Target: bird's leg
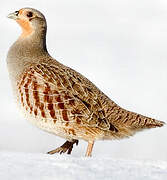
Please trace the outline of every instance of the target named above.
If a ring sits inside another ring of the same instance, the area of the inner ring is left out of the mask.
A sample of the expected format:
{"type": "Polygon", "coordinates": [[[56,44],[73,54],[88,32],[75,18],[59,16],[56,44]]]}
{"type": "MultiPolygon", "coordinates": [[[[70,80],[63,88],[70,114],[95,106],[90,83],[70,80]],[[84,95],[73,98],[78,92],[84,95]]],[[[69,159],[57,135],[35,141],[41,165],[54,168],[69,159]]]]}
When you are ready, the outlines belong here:
{"type": "Polygon", "coordinates": [[[70,141],[66,141],[63,145],[59,147],[54,150],[48,152],[48,154],[51,154],[60,153],[60,154],[68,152],[67,153],[67,154],[71,154],[73,147],[74,144],[78,145],[78,143],[79,141],[75,139],[74,139],[70,141]]]}
{"type": "Polygon", "coordinates": [[[88,144],[86,154],[85,156],[87,157],[91,157],[92,153],[93,145],[94,145],[94,141],[89,141],[88,144]]]}

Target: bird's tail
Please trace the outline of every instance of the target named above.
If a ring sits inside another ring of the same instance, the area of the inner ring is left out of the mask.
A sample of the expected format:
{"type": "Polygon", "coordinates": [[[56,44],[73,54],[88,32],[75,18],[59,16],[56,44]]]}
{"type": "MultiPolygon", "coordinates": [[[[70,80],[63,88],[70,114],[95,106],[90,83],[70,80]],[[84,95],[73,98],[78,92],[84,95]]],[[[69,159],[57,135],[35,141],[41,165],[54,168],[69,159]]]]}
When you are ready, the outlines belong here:
{"type": "Polygon", "coordinates": [[[162,127],[165,123],[166,122],[156,120],[142,115],[136,113],[130,112],[129,113],[127,112],[129,115],[125,121],[123,122],[132,129],[137,130],[147,129],[151,128],[162,127]]]}

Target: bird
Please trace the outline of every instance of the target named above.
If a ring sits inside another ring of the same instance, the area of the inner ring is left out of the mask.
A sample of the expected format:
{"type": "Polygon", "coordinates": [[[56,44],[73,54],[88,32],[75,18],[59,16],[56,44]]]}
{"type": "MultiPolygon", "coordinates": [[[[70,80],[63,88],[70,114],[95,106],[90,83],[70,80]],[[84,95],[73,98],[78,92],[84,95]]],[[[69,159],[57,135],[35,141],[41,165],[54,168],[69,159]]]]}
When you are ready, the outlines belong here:
{"type": "Polygon", "coordinates": [[[125,138],[132,136],[137,132],[146,129],[154,128],[163,126],[165,123],[125,109],[121,107],[114,102],[89,80],[84,76],[71,68],[64,65],[52,57],[47,50],[46,41],[47,23],[44,15],[36,9],[27,7],[9,14],[8,18],[14,19],[20,26],[22,30],[21,34],[13,45],[9,49],[7,56],[7,65],[14,96],[19,109],[26,119],[34,125],[47,132],[65,139],[65,143],[59,147],[53,150],[48,152],[48,154],[63,153],[71,154],[74,145],[78,145],[80,139],[88,143],[85,156],[88,157],[92,156],[92,152],[95,141],[100,140],[113,140],[125,138]]]}

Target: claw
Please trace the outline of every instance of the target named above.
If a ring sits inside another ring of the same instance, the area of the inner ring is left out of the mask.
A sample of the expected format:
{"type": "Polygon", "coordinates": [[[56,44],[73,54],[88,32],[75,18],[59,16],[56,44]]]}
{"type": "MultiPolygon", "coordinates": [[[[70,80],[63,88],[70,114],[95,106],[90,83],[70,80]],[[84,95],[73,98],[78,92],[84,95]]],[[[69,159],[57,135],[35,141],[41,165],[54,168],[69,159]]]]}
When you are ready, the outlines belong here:
{"type": "Polygon", "coordinates": [[[68,152],[67,153],[67,154],[71,154],[73,147],[74,144],[78,145],[79,141],[74,139],[75,140],[70,141],[66,141],[63,145],[59,147],[54,150],[48,152],[47,154],[51,154],[51,155],[56,153],[60,153],[60,154],[68,152]]]}

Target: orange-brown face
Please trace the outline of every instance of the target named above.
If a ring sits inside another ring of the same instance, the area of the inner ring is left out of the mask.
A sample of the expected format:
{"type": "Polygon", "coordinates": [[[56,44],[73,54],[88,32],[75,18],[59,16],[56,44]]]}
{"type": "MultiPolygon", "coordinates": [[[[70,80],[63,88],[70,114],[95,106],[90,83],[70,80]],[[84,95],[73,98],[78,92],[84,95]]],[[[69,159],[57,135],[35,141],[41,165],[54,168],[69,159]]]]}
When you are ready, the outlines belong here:
{"type": "Polygon", "coordinates": [[[26,10],[22,9],[21,9],[18,14],[18,17],[20,18],[16,19],[16,22],[20,25],[22,29],[22,33],[21,37],[24,38],[32,34],[33,32],[33,27],[31,23],[32,22],[30,22],[33,17],[33,13],[31,12],[27,12],[26,10]]]}
{"type": "Polygon", "coordinates": [[[24,38],[30,36],[35,30],[35,26],[32,22],[35,18],[38,19],[36,18],[40,19],[39,18],[44,20],[45,23],[45,19],[43,15],[38,11],[34,9],[30,8],[24,8],[22,9],[18,10],[20,11],[15,11],[15,12],[8,15],[9,18],[16,20],[17,23],[21,26],[22,30],[21,38],[24,38]]]}

